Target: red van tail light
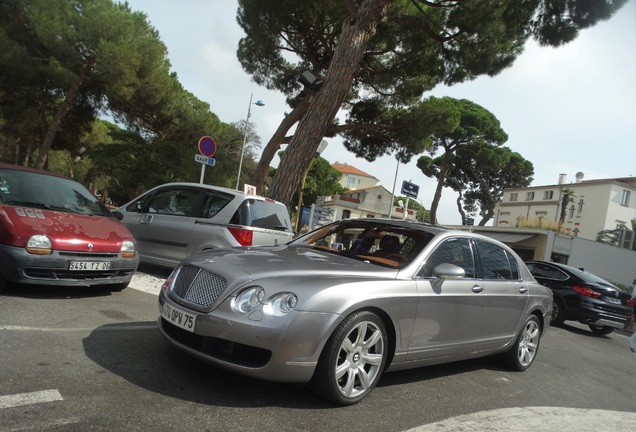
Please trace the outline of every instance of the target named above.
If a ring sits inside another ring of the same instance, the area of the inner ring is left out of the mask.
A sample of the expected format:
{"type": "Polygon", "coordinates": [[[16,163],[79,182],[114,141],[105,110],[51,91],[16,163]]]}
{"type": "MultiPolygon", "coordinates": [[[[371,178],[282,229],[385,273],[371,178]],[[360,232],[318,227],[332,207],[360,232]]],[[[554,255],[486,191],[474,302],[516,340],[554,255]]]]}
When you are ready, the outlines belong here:
{"type": "Polygon", "coordinates": [[[599,298],[603,295],[602,294],[591,289],[586,287],[577,286],[573,286],[572,288],[581,295],[594,298],[599,298]]]}
{"type": "Polygon", "coordinates": [[[228,227],[229,232],[231,233],[234,238],[238,241],[241,246],[251,246],[253,239],[253,231],[245,229],[239,228],[228,227]]]}

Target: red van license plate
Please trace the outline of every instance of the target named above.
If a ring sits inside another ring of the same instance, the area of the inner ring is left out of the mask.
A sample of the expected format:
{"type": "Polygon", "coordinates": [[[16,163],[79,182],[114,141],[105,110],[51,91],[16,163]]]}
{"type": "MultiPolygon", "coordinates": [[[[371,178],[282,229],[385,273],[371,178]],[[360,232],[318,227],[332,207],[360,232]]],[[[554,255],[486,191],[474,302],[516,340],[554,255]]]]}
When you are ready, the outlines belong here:
{"type": "Polygon", "coordinates": [[[78,262],[76,261],[72,261],[69,266],[69,270],[74,271],[99,271],[110,270],[111,262],[90,262],[82,261],[78,262]]]}

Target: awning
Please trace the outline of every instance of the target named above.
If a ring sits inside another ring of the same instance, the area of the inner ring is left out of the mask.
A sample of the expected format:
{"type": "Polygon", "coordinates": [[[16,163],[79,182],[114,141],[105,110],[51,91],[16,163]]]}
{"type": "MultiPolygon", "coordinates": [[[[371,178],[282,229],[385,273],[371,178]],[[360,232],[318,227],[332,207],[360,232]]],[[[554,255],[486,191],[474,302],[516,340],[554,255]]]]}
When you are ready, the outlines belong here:
{"type": "Polygon", "coordinates": [[[525,240],[529,238],[534,237],[534,234],[520,234],[506,233],[492,232],[480,231],[479,233],[486,236],[497,240],[507,244],[513,244],[525,240]]]}

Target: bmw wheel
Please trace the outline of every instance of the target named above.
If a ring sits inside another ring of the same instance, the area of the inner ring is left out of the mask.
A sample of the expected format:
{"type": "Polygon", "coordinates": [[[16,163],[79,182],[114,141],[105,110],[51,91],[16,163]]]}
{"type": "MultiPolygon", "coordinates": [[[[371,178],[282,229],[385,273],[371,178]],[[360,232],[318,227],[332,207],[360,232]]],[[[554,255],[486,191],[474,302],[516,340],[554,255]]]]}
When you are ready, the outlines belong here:
{"type": "Polygon", "coordinates": [[[563,303],[560,299],[556,298],[553,301],[553,308],[551,320],[551,325],[558,326],[564,323],[565,319],[565,314],[564,316],[565,311],[563,303]]]}
{"type": "Polygon", "coordinates": [[[531,314],[527,319],[513,346],[503,357],[504,363],[511,369],[518,371],[524,371],[532,364],[536,356],[539,347],[541,335],[541,327],[538,318],[531,314]]]}
{"type": "Polygon", "coordinates": [[[348,316],[335,330],[325,346],[310,385],[319,394],[336,404],[344,406],[356,404],[370,393],[377,384],[383,372],[387,357],[388,342],[386,329],[381,319],[374,313],[367,311],[361,311],[348,316]]]}

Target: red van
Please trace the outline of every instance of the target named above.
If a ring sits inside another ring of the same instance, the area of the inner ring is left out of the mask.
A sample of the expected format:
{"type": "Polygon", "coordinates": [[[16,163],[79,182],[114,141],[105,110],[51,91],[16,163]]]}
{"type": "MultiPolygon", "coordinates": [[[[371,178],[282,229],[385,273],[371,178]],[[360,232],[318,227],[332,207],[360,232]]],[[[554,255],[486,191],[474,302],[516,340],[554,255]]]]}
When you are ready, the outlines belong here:
{"type": "Polygon", "coordinates": [[[90,191],[73,179],[50,172],[8,164],[0,163],[0,292],[8,282],[20,284],[74,286],[101,286],[114,291],[119,291],[127,287],[139,263],[135,240],[130,232],[90,191]]]}

